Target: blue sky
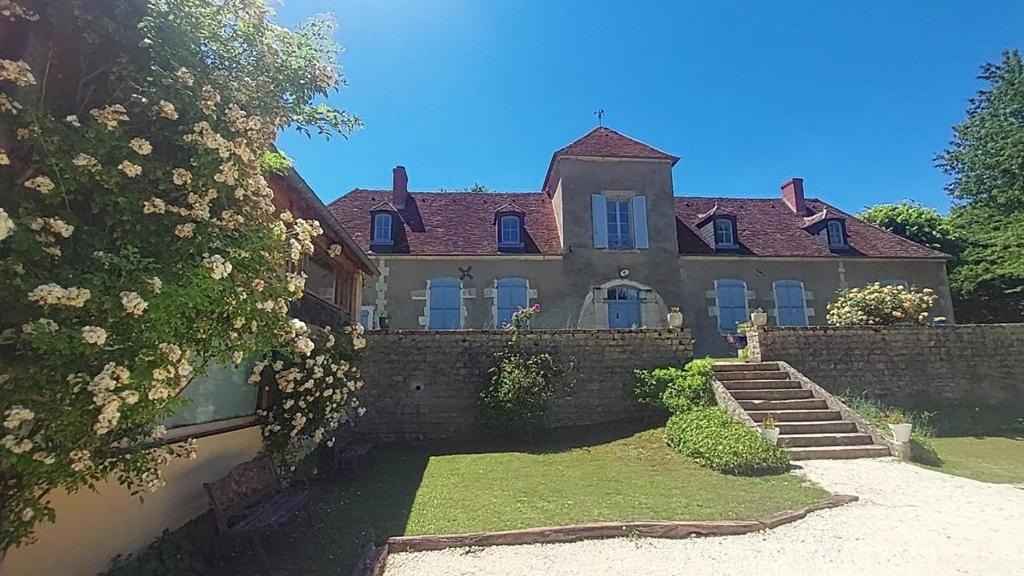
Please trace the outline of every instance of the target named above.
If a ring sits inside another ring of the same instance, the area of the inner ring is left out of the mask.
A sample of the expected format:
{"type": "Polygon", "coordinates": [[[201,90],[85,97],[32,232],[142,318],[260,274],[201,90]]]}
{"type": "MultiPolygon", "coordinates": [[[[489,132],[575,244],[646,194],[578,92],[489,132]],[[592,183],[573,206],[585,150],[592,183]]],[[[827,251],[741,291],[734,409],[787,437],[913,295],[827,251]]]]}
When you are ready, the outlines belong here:
{"type": "Polygon", "coordinates": [[[677,196],[774,196],[785,178],[803,176],[807,194],[824,198],[846,210],[908,198],[945,211],[950,205],[942,187],[947,178],[933,166],[933,156],[949,142],[951,126],[961,120],[967,99],[982,85],[975,79],[982,62],[999,60],[1001,50],[1024,46],[1024,2],[893,2],[889,1],[735,2],[416,0],[290,0],[276,6],[279,23],[290,27],[317,13],[332,12],[338,21],[342,69],[350,84],[328,101],[361,117],[366,126],[347,139],[321,140],[287,132],[278,141],[325,202],[355,187],[390,187],[392,166],[406,165],[412,190],[459,189],[477,182],[501,191],[537,191],[552,152],[595,127],[594,111],[603,107],[607,126],[683,158],[673,170],[677,196]]]}

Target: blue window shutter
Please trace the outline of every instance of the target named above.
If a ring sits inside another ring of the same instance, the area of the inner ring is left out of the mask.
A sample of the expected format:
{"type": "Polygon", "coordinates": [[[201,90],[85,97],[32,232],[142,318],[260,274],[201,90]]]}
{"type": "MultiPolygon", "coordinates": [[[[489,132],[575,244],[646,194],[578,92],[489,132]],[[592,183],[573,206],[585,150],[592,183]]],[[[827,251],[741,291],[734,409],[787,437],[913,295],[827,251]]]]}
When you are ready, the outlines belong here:
{"type": "Polygon", "coordinates": [[[639,249],[649,249],[648,234],[646,196],[639,195],[632,198],[632,207],[635,230],[635,247],[639,249]]]}
{"type": "Polygon", "coordinates": [[[435,330],[456,330],[461,328],[461,285],[458,280],[448,277],[430,279],[429,287],[429,309],[428,328],[435,330]]]}
{"type": "Polygon", "coordinates": [[[607,213],[606,212],[606,200],[604,196],[600,194],[592,194],[592,214],[593,240],[594,248],[607,248],[608,244],[607,213]]]}
{"type": "Polygon", "coordinates": [[[781,326],[807,326],[807,321],[802,282],[794,280],[781,280],[775,282],[774,286],[777,312],[777,323],[781,326]]]}
{"type": "Polygon", "coordinates": [[[719,330],[728,333],[735,333],[737,324],[747,322],[747,315],[746,284],[741,280],[727,280],[716,280],[716,290],[719,312],[719,330]]]}
{"type": "Polygon", "coordinates": [[[510,323],[512,315],[520,309],[528,306],[527,281],[521,278],[503,278],[498,280],[496,285],[497,295],[497,307],[496,327],[500,328],[510,323]]]}

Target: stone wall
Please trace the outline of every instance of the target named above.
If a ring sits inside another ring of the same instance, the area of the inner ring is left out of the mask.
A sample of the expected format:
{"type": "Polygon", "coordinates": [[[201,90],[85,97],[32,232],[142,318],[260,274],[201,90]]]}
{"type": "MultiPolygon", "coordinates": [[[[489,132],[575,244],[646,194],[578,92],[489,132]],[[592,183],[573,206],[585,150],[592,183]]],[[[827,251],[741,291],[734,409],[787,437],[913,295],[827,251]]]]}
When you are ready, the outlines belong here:
{"type": "Polygon", "coordinates": [[[947,406],[989,408],[1024,405],[1024,324],[954,325],[930,327],[904,326],[870,327],[813,327],[791,328],[767,327],[749,335],[748,344],[752,359],[762,361],[782,360],[831,392],[839,393],[845,390],[862,393],[890,404],[910,408],[933,409],[947,406]]]}
{"type": "MultiPolygon", "coordinates": [[[[369,411],[358,420],[357,432],[373,437],[411,439],[469,436],[479,432],[478,395],[487,381],[494,355],[504,344],[507,335],[500,331],[397,331],[367,333],[368,345],[360,367],[365,381],[363,400],[369,411]]],[[[637,416],[642,412],[632,398],[633,370],[683,364],[692,358],[692,340],[687,330],[658,329],[625,331],[591,330],[541,330],[524,332],[526,348],[550,352],[567,369],[566,382],[549,407],[549,426],[556,427],[601,423],[637,416]]]]}

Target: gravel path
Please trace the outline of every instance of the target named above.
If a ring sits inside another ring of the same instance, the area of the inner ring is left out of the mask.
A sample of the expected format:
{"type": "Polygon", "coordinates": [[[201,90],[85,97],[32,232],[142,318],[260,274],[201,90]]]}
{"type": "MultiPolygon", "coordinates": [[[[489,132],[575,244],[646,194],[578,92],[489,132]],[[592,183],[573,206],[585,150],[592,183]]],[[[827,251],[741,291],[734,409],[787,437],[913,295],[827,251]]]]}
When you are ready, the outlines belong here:
{"type": "Polygon", "coordinates": [[[613,539],[564,544],[526,545],[397,554],[388,557],[386,576],[627,575],[673,575],[782,573],[843,575],[890,574],[935,576],[948,574],[1017,575],[1024,573],[1024,489],[1019,486],[988,484],[931,471],[887,459],[800,462],[804,469],[800,473],[834,493],[856,494],[861,500],[839,508],[813,513],[803,520],[768,531],[744,535],[676,540],[642,539],[613,539]]]}

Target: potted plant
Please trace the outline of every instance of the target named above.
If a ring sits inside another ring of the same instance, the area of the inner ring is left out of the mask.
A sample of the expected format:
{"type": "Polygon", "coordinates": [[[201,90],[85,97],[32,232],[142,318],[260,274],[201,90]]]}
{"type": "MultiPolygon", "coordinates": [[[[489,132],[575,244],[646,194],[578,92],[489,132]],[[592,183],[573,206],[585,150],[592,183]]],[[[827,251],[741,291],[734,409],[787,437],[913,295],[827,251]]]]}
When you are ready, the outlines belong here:
{"type": "Polygon", "coordinates": [[[882,420],[888,424],[893,436],[894,441],[901,443],[907,443],[910,441],[912,432],[912,423],[906,422],[906,417],[901,411],[895,410],[889,410],[882,415],[882,420]]]}
{"type": "Polygon", "coordinates": [[[773,416],[769,413],[762,421],[760,427],[760,433],[774,445],[778,444],[778,439],[780,432],[776,425],[776,422],[773,416]]]}
{"type": "Polygon", "coordinates": [[[761,308],[757,308],[751,315],[751,323],[756,327],[764,327],[767,323],[768,317],[766,312],[761,308]]]}
{"type": "Polygon", "coordinates": [[[670,310],[667,316],[667,323],[670,328],[678,329],[682,327],[683,323],[683,316],[681,311],[679,307],[675,306],[670,308],[670,310]]]}

